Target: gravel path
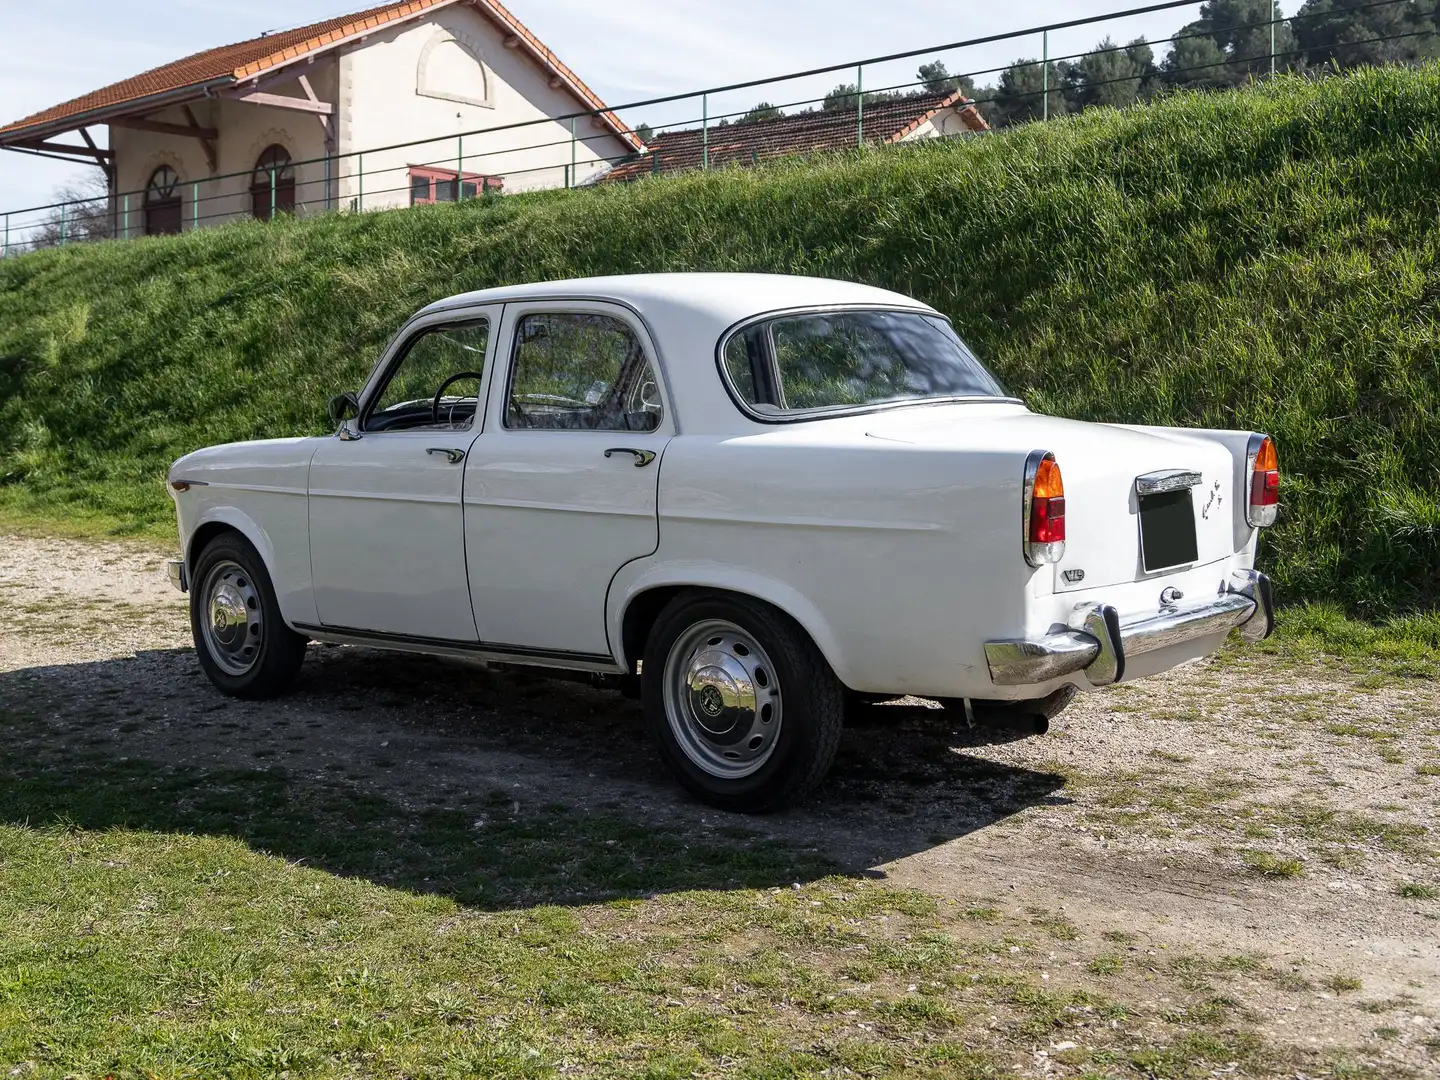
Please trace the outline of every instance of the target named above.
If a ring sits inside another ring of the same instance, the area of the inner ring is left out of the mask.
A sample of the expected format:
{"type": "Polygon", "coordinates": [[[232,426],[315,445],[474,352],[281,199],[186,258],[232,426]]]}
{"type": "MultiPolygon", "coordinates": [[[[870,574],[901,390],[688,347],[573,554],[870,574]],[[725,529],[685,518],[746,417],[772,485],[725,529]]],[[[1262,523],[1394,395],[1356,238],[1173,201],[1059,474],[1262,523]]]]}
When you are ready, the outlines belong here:
{"type": "Polygon", "coordinates": [[[163,553],[147,546],[0,537],[0,708],[35,717],[29,737],[114,756],[194,769],[283,768],[295,777],[336,778],[416,810],[503,789],[519,803],[550,803],[622,814],[639,823],[679,824],[713,838],[738,825],[831,856],[849,871],[884,877],[965,903],[1058,910],[1086,932],[1136,935],[1140,949],[1259,955],[1297,975],[1297,993],[1258,983],[1247,991],[1269,1037],[1309,1045],[1354,1046],[1382,1035],[1388,1058],[1440,1076],[1440,900],[1415,898],[1416,886],[1439,886],[1440,690],[1424,680],[1375,679],[1328,662],[1298,665],[1263,656],[1229,655],[1159,679],[1085,696],[1043,738],[1020,740],[965,731],[944,711],[892,720],[882,707],[847,732],[833,777],[810,803],[778,817],[741,821],[692,804],[668,781],[642,735],[637,705],[579,683],[356,648],[313,647],[295,695],[258,705],[223,699],[205,682],[191,653],[186,602],[163,577],[163,553]]]}

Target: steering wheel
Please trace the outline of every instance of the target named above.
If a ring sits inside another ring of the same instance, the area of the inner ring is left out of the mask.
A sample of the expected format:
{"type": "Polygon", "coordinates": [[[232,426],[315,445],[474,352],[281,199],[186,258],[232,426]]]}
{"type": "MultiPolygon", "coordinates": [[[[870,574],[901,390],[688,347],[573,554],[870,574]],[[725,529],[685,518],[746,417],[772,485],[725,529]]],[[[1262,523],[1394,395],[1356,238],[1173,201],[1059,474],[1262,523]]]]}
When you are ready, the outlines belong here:
{"type": "MultiPolygon", "coordinates": [[[[483,380],[484,377],[482,373],[470,371],[463,371],[452,375],[443,381],[437,390],[432,401],[432,422],[437,425],[441,424],[439,416],[441,403],[445,390],[458,381],[468,379],[483,380]]],[[[477,397],[477,410],[478,408],[478,395],[477,397]]]]}

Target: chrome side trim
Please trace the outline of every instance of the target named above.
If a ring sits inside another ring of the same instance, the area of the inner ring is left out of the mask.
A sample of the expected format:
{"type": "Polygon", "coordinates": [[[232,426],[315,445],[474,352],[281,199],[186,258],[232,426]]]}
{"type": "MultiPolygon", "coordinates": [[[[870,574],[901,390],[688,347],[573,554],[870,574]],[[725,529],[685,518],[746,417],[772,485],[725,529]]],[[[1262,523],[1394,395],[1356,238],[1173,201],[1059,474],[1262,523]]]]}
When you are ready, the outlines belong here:
{"type": "Polygon", "coordinates": [[[1011,639],[986,642],[985,650],[993,684],[1003,686],[1035,685],[1083,671],[1092,686],[1102,686],[1124,679],[1126,658],[1160,650],[1238,628],[1245,639],[1254,642],[1269,636],[1274,626],[1272,588],[1267,576],[1252,570],[1235,572],[1215,597],[1188,607],[1168,606],[1155,613],[1121,622],[1113,607],[1096,603],[1079,605],[1072,616],[1071,628],[1033,639],[1011,639]]]}
{"type": "Polygon", "coordinates": [[[296,622],[293,628],[317,641],[339,644],[368,646],[382,649],[566,670],[624,674],[625,670],[611,657],[597,654],[554,652],[515,645],[446,640],[341,627],[328,627],[296,622]]]}
{"type": "Polygon", "coordinates": [[[1165,493],[1190,488],[1200,485],[1203,479],[1200,473],[1187,470],[1172,469],[1149,473],[1135,478],[1136,495],[1143,496],[1165,493]]]}
{"type": "Polygon", "coordinates": [[[174,588],[183,593],[189,592],[188,569],[184,561],[178,560],[169,560],[166,565],[168,577],[174,588]]]}

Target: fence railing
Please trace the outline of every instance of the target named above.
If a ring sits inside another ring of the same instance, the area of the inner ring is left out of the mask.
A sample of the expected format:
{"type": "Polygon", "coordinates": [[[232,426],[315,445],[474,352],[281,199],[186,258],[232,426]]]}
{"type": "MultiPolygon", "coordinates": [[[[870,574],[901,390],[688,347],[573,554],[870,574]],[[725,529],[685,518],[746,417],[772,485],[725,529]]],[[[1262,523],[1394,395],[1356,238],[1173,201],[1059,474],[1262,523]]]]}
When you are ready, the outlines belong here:
{"type": "MultiPolygon", "coordinates": [[[[745,155],[711,153],[720,132],[735,144],[733,125],[763,123],[801,110],[840,117],[853,112],[853,136],[810,149],[874,145],[895,133],[866,120],[878,107],[907,95],[963,89],[971,103],[995,125],[1043,119],[1093,103],[1123,103],[1175,88],[1226,85],[1297,69],[1317,71],[1317,52],[1333,62],[1368,58],[1367,47],[1411,43],[1389,49],[1399,60],[1424,54],[1419,39],[1437,39],[1435,23],[1412,19],[1416,28],[1321,46],[1299,44],[1309,21],[1337,18],[1334,11],[1284,17],[1272,3],[1270,18],[1225,26],[1204,25],[1163,38],[1077,50],[1051,49],[1059,37],[1182,8],[1198,8],[1201,0],[1169,1],[737,83],[534,120],[287,162],[196,179],[158,171],[144,190],[111,191],[0,214],[0,257],[41,247],[186,230],[231,221],[293,213],[361,212],[423,203],[448,202],[545,188],[586,186],[602,180],[618,165],[644,164],[625,175],[666,172],[666,136],[681,131],[697,133],[701,148],[694,168],[757,160],[790,150],[781,138],[745,155]],[[950,72],[944,58],[1008,42],[1038,44],[1038,53],[1005,65],[950,72]],[[633,152],[604,122],[623,113],[633,117],[648,152],[633,152]],[[1188,64],[1182,46],[1208,38],[1223,58],[1188,64]],[[789,86],[783,101],[740,106],[739,94],[789,86]],[[667,110],[669,117],[654,125],[638,123],[639,110],[667,110]],[[821,93],[819,80],[852,73],[855,80],[821,93]],[[914,74],[900,75],[900,67],[921,57],[933,62],[914,74]],[[1105,61],[1123,56],[1128,66],[1123,73],[1106,75],[1105,61]],[[998,84],[976,89],[976,80],[999,75],[998,84]],[[1162,64],[1156,61],[1155,45],[1172,49],[1162,64]]],[[[1352,20],[1371,10],[1402,5],[1421,15],[1414,0],[1374,0],[1342,9],[1352,20]]]]}

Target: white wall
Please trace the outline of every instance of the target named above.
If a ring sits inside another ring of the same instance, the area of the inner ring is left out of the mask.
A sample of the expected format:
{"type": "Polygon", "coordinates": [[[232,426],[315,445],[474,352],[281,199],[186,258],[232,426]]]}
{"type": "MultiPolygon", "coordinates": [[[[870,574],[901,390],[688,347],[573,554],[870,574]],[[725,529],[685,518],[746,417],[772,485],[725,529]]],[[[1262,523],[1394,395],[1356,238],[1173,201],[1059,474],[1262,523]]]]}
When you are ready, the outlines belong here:
{"type": "Polygon", "coordinates": [[[974,134],[962,118],[963,109],[947,108],[933,116],[913,132],[899,141],[906,142],[932,138],[974,134]]]}
{"type": "MultiPolygon", "coordinates": [[[[363,210],[409,204],[409,167],[427,165],[473,173],[504,177],[505,192],[564,186],[572,157],[569,122],[553,122],[457,139],[461,132],[498,127],[578,111],[585,106],[565,89],[551,89],[546,73],[520,49],[505,49],[501,30],[472,8],[457,5],[443,9],[425,19],[393,29],[347,49],[340,61],[340,152],[363,151],[434,134],[436,141],[392,151],[363,154],[363,210]],[[427,77],[422,85],[421,62],[428,52],[427,77]]],[[[619,158],[630,151],[626,143],[584,117],[577,122],[575,185],[592,178],[607,168],[603,158],[619,158]]],[[[361,200],[360,163],[352,158],[342,166],[341,199],[347,205],[361,200]]]]}
{"type": "MultiPolygon", "coordinates": [[[[117,165],[117,224],[123,233],[128,215],[128,236],[143,235],[143,192],[156,169],[166,164],[180,174],[185,229],[197,221],[201,227],[250,217],[252,169],[265,149],[274,144],[283,145],[295,163],[297,213],[313,213],[335,205],[335,193],[326,189],[325,137],[318,115],[230,100],[214,100],[190,105],[199,125],[218,129],[216,170],[211,170],[199,139],[114,127],[110,134],[117,165]]],[[[305,70],[318,97],[333,102],[337,77],[333,60],[310,66],[305,70]]],[[[183,109],[173,108],[150,118],[189,126],[183,109]]],[[[299,96],[298,85],[268,88],[273,92],[299,96]]]]}

